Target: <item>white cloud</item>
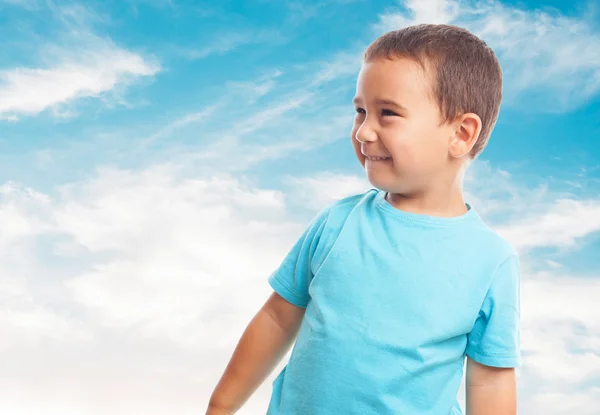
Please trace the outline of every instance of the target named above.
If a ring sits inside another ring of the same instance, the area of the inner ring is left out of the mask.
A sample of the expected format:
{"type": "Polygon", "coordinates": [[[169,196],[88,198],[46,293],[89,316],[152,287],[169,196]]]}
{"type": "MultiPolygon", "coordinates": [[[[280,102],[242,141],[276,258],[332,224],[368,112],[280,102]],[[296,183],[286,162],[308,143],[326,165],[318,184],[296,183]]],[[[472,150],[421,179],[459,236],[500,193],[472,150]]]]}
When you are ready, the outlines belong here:
{"type": "MultiPolygon", "coordinates": [[[[245,113],[235,114],[240,109],[233,106],[227,119],[236,119],[240,121],[218,123],[216,128],[207,131],[199,138],[207,144],[198,149],[178,148],[174,147],[170,149],[178,153],[177,158],[188,165],[200,161],[206,170],[234,172],[243,171],[262,161],[282,158],[292,153],[307,151],[324,146],[348,135],[352,119],[351,106],[329,105],[325,113],[317,109],[327,106],[329,97],[316,94],[313,90],[293,90],[289,93],[280,95],[269,103],[245,113]]],[[[224,102],[229,98],[225,98],[220,102],[224,102]]]]}
{"type": "Polygon", "coordinates": [[[96,39],[75,51],[58,47],[46,52],[53,55],[54,64],[44,68],[17,68],[0,72],[0,113],[3,117],[14,118],[23,115],[34,115],[48,109],[56,110],[58,115],[63,111],[60,107],[78,99],[89,97],[97,98],[116,88],[132,82],[135,77],[156,75],[160,68],[158,64],[144,59],[139,55],[118,47],[108,40],[96,39]]]}
{"type": "MultiPolygon", "coordinates": [[[[229,81],[225,83],[224,91],[212,104],[197,111],[185,114],[176,119],[149,136],[140,140],[134,145],[137,150],[145,149],[162,139],[172,138],[177,132],[189,126],[197,127],[212,119],[217,110],[221,110],[228,105],[228,111],[232,112],[236,109],[231,108],[238,100],[243,99],[245,105],[251,106],[259,99],[266,95],[274,88],[276,78],[282,75],[282,71],[276,69],[260,76],[258,80],[251,82],[239,82],[229,81]]],[[[274,118],[296,108],[311,96],[303,94],[296,97],[288,97],[279,105],[272,105],[253,114],[245,120],[234,124],[231,130],[237,135],[247,134],[259,129],[274,118]]],[[[229,137],[233,134],[219,131],[216,135],[229,137]]]]}
{"type": "MultiPolygon", "coordinates": [[[[290,154],[310,150],[324,146],[343,137],[347,132],[347,127],[352,116],[348,114],[347,107],[332,107],[328,115],[328,123],[323,123],[318,119],[314,119],[312,124],[298,115],[279,119],[269,128],[281,128],[278,137],[280,141],[261,144],[253,142],[252,137],[238,135],[235,130],[228,136],[214,146],[208,148],[206,153],[194,154],[192,158],[208,154],[213,157],[212,165],[222,165],[224,169],[230,171],[239,171],[244,170],[262,161],[282,158],[290,154]],[[287,128],[284,127],[283,121],[287,121],[287,128]]],[[[255,128],[250,123],[247,127],[251,130],[255,128]]]]}
{"type": "Polygon", "coordinates": [[[583,415],[596,415],[598,402],[600,402],[600,388],[596,387],[591,387],[582,391],[580,390],[564,392],[559,390],[552,392],[541,393],[533,398],[531,402],[521,406],[522,413],[559,414],[566,414],[575,413],[583,415]]]}
{"type": "Polygon", "coordinates": [[[252,103],[266,95],[274,89],[276,83],[275,80],[283,74],[283,71],[278,69],[274,69],[263,75],[257,80],[252,82],[236,81],[226,81],[225,86],[226,90],[231,93],[233,92],[238,93],[248,102],[252,103]]]}
{"type": "Polygon", "coordinates": [[[290,193],[290,197],[292,197],[300,203],[315,210],[319,210],[323,208],[327,205],[345,197],[365,192],[372,187],[367,178],[349,175],[324,172],[317,175],[308,177],[288,177],[286,181],[294,188],[290,193]]]}
{"type": "MultiPolygon", "coordinates": [[[[65,408],[78,414],[140,412],[162,414],[170,404],[170,412],[184,413],[202,410],[242,330],[270,293],[267,278],[304,227],[287,219],[283,193],[256,187],[250,182],[225,176],[202,179],[181,176],[177,167],[166,165],[135,172],[107,168],[99,170],[94,178],[62,187],[55,199],[15,184],[6,185],[0,205],[0,230],[10,249],[2,249],[3,267],[0,280],[0,330],[4,357],[22,369],[13,373],[4,370],[0,380],[0,412],[10,413],[10,405],[32,413],[58,413],[65,408]],[[115,388],[126,391],[135,384],[140,386],[140,393],[122,394],[113,402],[100,402],[115,388]],[[55,363],[35,365],[25,363],[33,355],[55,363]],[[52,382],[31,381],[44,375],[52,372],[52,382]],[[31,402],[30,396],[45,403],[42,409],[31,402]],[[58,363],[80,369],[65,372],[58,363]],[[165,367],[165,356],[178,356],[165,367]],[[109,356],[112,362],[94,364],[109,356]],[[140,347],[149,351],[137,357],[140,347]]],[[[254,398],[240,414],[260,412],[270,389],[267,381],[254,398]]]]}
{"type": "Polygon", "coordinates": [[[100,100],[106,105],[116,102],[126,104],[122,96],[126,88],[139,78],[153,76],[161,70],[160,63],[153,57],[145,57],[140,54],[118,46],[109,38],[98,36],[92,30],[92,24],[109,22],[109,18],[82,5],[59,5],[49,2],[44,10],[50,20],[57,24],[60,30],[51,37],[53,41],[41,40],[36,45],[37,55],[29,60],[37,63],[0,70],[0,120],[17,121],[22,117],[35,115],[45,111],[58,118],[73,117],[79,114],[74,105],[79,100],[86,98],[94,98],[100,100]]]}
{"type": "Polygon", "coordinates": [[[342,78],[342,79],[351,76],[357,76],[361,65],[362,50],[360,51],[345,51],[339,52],[326,61],[321,63],[321,67],[319,68],[311,81],[311,85],[317,86],[342,78]]]}
{"type": "Polygon", "coordinates": [[[572,246],[580,239],[592,233],[600,231],[600,200],[593,199],[586,200],[561,199],[548,206],[546,211],[540,214],[529,213],[521,220],[506,226],[499,227],[498,230],[503,236],[512,241],[513,245],[520,249],[535,247],[562,246],[572,246]]]}
{"type": "MultiPolygon", "coordinates": [[[[576,243],[582,241],[587,236],[600,231],[600,200],[592,198],[576,198],[572,193],[549,190],[547,184],[542,184],[535,189],[517,185],[509,172],[492,168],[489,161],[478,159],[470,167],[465,177],[465,199],[473,205],[484,219],[494,223],[497,231],[504,237],[509,240],[514,247],[523,252],[535,247],[552,247],[577,249],[576,243]]],[[[555,262],[551,268],[556,268],[559,264],[555,262]]]]}
{"type": "Polygon", "coordinates": [[[176,131],[186,126],[193,125],[197,125],[202,123],[209,119],[212,114],[222,106],[222,102],[220,101],[199,111],[184,115],[160,129],[148,137],[143,139],[135,145],[139,148],[146,147],[162,138],[169,137],[176,131]]]}
{"type": "Polygon", "coordinates": [[[600,294],[600,279],[587,279],[567,276],[542,275],[526,275],[522,285],[522,349],[525,355],[525,364],[522,368],[520,402],[520,408],[523,413],[563,414],[570,413],[594,414],[596,409],[592,402],[597,402],[600,395],[597,375],[600,371],[600,357],[597,352],[600,342],[600,326],[597,320],[600,308],[596,300],[600,294]]]}
{"type": "Polygon", "coordinates": [[[279,42],[283,40],[282,35],[272,30],[255,30],[251,31],[214,34],[214,40],[211,40],[208,45],[201,48],[182,48],[178,47],[174,49],[178,54],[188,59],[193,60],[203,59],[212,55],[223,55],[239,48],[245,45],[268,42],[268,43],[279,42]]]}
{"type": "Polygon", "coordinates": [[[392,30],[418,23],[446,23],[465,27],[482,38],[494,49],[500,60],[504,74],[504,104],[521,107],[525,102],[528,108],[534,107],[537,111],[562,112],[571,110],[584,104],[600,92],[600,33],[586,22],[585,16],[568,17],[555,12],[536,10],[526,10],[504,5],[496,1],[475,1],[433,0],[423,1],[409,0],[402,3],[404,10],[386,12],[380,15],[380,20],[375,27],[378,32],[392,30]]]}
{"type": "Polygon", "coordinates": [[[29,188],[23,188],[12,182],[7,182],[0,186],[0,200],[2,203],[0,206],[0,221],[3,225],[0,229],[0,248],[8,250],[15,240],[25,237],[36,236],[39,232],[44,232],[47,228],[45,221],[39,219],[31,213],[41,210],[50,203],[49,196],[29,188]]]}
{"type": "MultiPolygon", "coordinates": [[[[0,336],[2,340],[0,347],[3,353],[14,348],[22,349],[42,347],[49,342],[74,345],[91,341],[92,335],[79,321],[57,311],[43,302],[37,301],[32,294],[30,283],[39,277],[40,264],[36,259],[36,250],[41,236],[53,229],[48,220],[51,201],[49,197],[32,189],[8,182],[0,186],[0,261],[3,265],[0,271],[0,336]]],[[[53,275],[52,271],[47,271],[48,276],[53,275]]]]}
{"type": "Polygon", "coordinates": [[[406,11],[400,12],[387,12],[380,15],[380,21],[376,26],[377,30],[384,31],[392,30],[411,25],[424,23],[441,24],[448,24],[455,20],[461,11],[461,5],[458,1],[446,0],[408,0],[398,2],[405,7],[406,11]]]}
{"type": "MultiPolygon", "coordinates": [[[[227,175],[196,177],[181,165],[165,164],[138,171],[101,168],[93,177],[61,187],[54,197],[13,183],[4,185],[0,205],[0,227],[3,237],[0,315],[3,355],[11,364],[0,378],[0,413],[19,408],[24,413],[132,413],[160,414],[165,412],[190,413],[204,407],[247,323],[271,291],[266,279],[306,225],[289,220],[289,204],[310,201],[314,210],[337,198],[366,190],[369,186],[363,177],[326,173],[300,179],[288,178],[289,194],[262,188],[254,183],[227,175]]],[[[551,408],[553,395],[580,388],[569,405],[583,413],[595,390],[578,382],[587,375],[590,380],[600,365],[594,352],[600,342],[600,328],[593,317],[600,312],[596,300],[600,286],[596,281],[555,275],[553,269],[545,274],[524,273],[522,293],[523,346],[526,366],[519,373],[521,408],[534,408],[533,413],[561,414],[551,408]]],[[[239,413],[260,413],[265,411],[273,378],[287,361],[287,355],[239,413]]],[[[566,211],[564,215],[578,215],[577,211],[566,211]]]]}

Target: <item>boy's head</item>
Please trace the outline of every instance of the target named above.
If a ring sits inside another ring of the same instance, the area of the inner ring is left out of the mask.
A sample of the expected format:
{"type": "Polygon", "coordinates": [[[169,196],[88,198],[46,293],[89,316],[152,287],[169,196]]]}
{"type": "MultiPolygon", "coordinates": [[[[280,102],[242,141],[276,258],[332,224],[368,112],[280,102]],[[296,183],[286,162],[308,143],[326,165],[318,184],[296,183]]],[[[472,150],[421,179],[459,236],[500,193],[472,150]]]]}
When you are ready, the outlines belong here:
{"type": "Polygon", "coordinates": [[[449,25],[422,24],[386,33],[374,41],[365,52],[357,83],[355,101],[356,115],[352,132],[352,139],[357,158],[366,169],[370,180],[376,187],[395,193],[404,193],[431,186],[431,182],[450,181],[484,150],[497,119],[502,97],[502,72],[494,52],[481,40],[467,30],[449,25]],[[381,161],[369,157],[387,157],[381,161]]]}

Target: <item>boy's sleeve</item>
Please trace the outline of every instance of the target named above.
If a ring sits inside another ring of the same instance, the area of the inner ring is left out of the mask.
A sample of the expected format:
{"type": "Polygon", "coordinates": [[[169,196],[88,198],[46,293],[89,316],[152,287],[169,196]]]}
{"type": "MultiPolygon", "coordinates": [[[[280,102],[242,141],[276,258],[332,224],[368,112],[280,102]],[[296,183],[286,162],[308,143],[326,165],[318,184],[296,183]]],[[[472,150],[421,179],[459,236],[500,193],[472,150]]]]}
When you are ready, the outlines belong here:
{"type": "Polygon", "coordinates": [[[325,208],[314,218],[284,259],[280,266],[269,276],[268,281],[272,288],[281,296],[289,302],[297,306],[305,308],[309,299],[308,288],[313,277],[313,273],[311,265],[312,259],[324,227],[329,213],[329,208],[325,208]]]}
{"type": "Polygon", "coordinates": [[[479,363],[489,366],[510,368],[520,366],[522,362],[520,350],[520,280],[519,259],[517,254],[513,254],[498,267],[480,310],[472,330],[468,335],[466,354],[471,358],[479,363]]]}

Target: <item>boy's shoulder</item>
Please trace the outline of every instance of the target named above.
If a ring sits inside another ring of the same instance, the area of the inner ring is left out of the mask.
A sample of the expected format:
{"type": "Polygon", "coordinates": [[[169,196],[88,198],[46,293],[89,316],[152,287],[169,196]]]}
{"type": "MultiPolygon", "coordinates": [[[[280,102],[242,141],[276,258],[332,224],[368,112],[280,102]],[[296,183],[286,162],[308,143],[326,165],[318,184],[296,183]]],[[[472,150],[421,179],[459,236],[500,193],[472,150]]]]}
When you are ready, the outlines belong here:
{"type": "Polygon", "coordinates": [[[478,224],[478,231],[472,235],[473,243],[478,246],[481,250],[480,254],[495,257],[498,261],[502,262],[507,259],[514,256],[518,256],[518,252],[514,245],[509,240],[502,231],[495,228],[479,217],[478,224]]]}
{"type": "Polygon", "coordinates": [[[318,212],[309,226],[312,228],[319,228],[321,233],[325,230],[340,229],[354,210],[362,203],[364,203],[375,196],[379,190],[372,188],[364,192],[346,196],[329,203],[318,212]]]}
{"type": "Polygon", "coordinates": [[[331,208],[338,208],[351,207],[356,205],[367,199],[374,197],[380,191],[375,188],[371,188],[361,193],[356,193],[339,199],[331,204],[330,205],[331,208]]]}
{"type": "Polygon", "coordinates": [[[340,218],[347,217],[353,209],[362,203],[364,203],[376,196],[379,190],[375,188],[371,188],[364,192],[358,193],[343,197],[332,202],[323,209],[321,213],[326,213],[328,217],[334,216],[340,218]]]}

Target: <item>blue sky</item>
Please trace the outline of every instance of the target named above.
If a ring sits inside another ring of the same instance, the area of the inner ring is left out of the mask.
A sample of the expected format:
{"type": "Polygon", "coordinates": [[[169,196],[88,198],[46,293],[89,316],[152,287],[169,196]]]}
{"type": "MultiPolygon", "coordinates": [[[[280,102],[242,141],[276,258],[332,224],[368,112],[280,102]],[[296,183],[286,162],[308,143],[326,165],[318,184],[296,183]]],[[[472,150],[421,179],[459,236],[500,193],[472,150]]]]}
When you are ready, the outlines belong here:
{"type": "MultiPolygon", "coordinates": [[[[129,405],[149,414],[176,407],[184,414],[203,406],[245,325],[270,292],[266,278],[316,211],[334,199],[369,188],[348,138],[354,114],[352,101],[362,50],[385,31],[420,22],[458,24],[480,35],[497,53],[504,73],[504,102],[488,147],[470,169],[465,184],[466,200],[520,251],[523,267],[523,349],[527,360],[519,375],[522,413],[593,414],[592,402],[600,401],[600,326],[595,320],[600,310],[593,300],[600,295],[600,155],[600,8],[591,1],[377,1],[339,0],[306,2],[265,0],[208,2],[167,0],[89,1],[0,0],[0,258],[4,265],[0,275],[0,334],[9,339],[2,348],[15,364],[0,379],[0,391],[17,387],[17,394],[0,398],[0,413],[12,406],[26,413],[45,413],[24,397],[38,394],[55,413],[114,413],[129,405]],[[51,384],[34,381],[41,373],[36,361],[46,361],[64,393],[52,394],[51,384]],[[110,393],[115,376],[124,385],[136,384],[139,394],[110,393]],[[79,368],[60,372],[64,365],[79,368]]],[[[270,384],[267,380],[248,403],[247,414],[266,408],[270,384]]]]}

